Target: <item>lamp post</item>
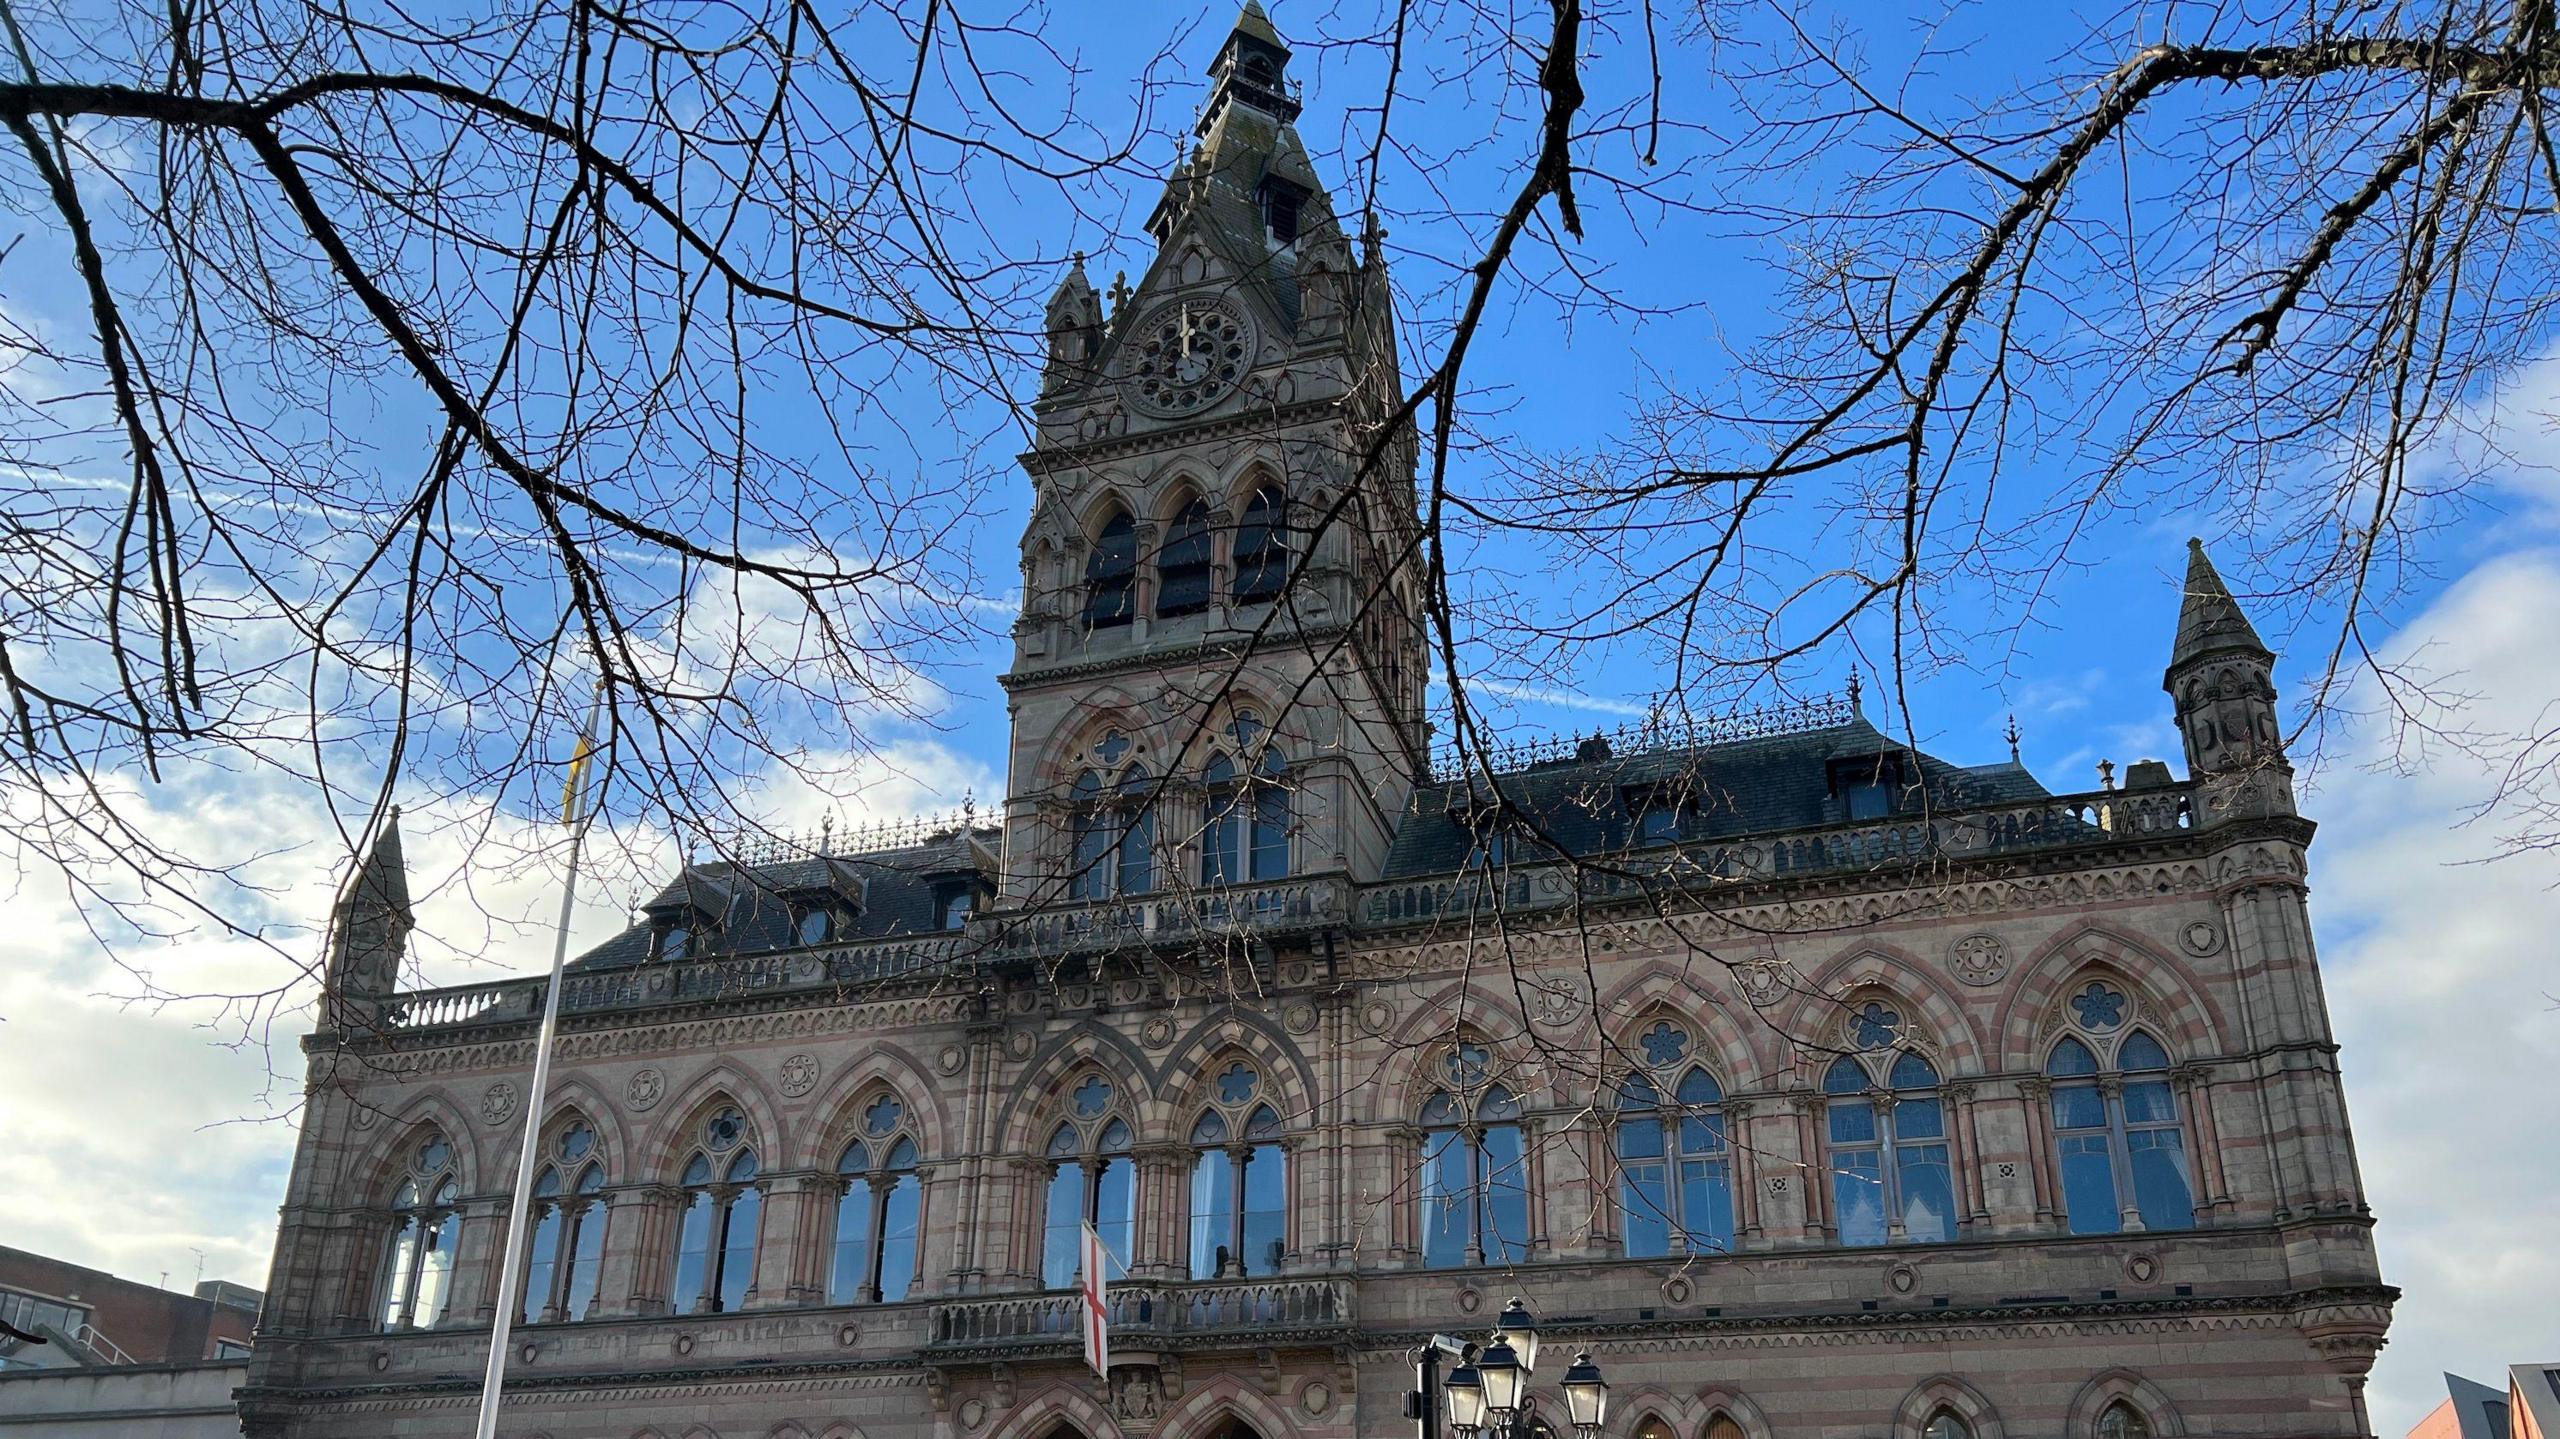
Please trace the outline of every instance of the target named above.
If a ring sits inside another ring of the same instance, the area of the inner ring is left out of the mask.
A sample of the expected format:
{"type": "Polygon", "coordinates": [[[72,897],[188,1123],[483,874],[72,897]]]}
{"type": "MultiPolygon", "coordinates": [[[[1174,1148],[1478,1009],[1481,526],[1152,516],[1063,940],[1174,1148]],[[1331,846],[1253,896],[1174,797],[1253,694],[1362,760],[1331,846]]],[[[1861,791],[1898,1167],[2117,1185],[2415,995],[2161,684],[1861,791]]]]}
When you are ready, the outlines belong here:
{"type": "MultiPolygon", "coordinates": [[[[1529,1387],[1539,1353],[1539,1336],[1524,1301],[1514,1298],[1504,1309],[1487,1341],[1481,1346],[1436,1334],[1417,1357],[1420,1388],[1408,1404],[1408,1415],[1418,1420],[1420,1439],[1438,1439],[1444,1417],[1450,1439],[1529,1439],[1532,1409],[1529,1387]],[[1438,1370],[1441,1354],[1455,1354],[1461,1361],[1442,1378],[1438,1370]]],[[[1607,1384],[1586,1350],[1565,1371],[1560,1384],[1567,1414],[1579,1439],[1597,1439],[1607,1413],[1607,1384]]]]}

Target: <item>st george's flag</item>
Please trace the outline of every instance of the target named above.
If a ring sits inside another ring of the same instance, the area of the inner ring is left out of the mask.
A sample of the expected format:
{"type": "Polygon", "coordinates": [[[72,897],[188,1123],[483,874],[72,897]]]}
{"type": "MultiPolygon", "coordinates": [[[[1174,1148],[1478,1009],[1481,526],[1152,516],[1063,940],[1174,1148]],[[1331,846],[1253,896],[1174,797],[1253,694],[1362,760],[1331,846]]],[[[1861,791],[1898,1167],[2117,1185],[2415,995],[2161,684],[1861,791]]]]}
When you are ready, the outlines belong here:
{"type": "Polygon", "coordinates": [[[1079,1298],[1081,1302],[1084,1358],[1098,1377],[1108,1379],[1108,1346],[1104,1270],[1106,1252],[1092,1223],[1089,1219],[1082,1225],[1081,1240],[1079,1298]]]}

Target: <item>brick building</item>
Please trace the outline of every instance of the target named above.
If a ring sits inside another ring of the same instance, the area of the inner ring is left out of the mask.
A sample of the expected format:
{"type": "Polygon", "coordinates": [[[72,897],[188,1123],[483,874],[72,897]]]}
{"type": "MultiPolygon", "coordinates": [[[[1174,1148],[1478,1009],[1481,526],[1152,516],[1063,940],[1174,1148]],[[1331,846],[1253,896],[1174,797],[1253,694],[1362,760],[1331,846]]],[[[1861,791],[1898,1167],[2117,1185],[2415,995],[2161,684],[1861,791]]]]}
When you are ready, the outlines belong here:
{"type": "Polygon", "coordinates": [[[1593,1349],[1616,1392],[1610,1439],[2362,1436],[2361,1383],[2388,1326],[2305,906],[2310,822],[2296,814],[2268,651],[2202,552],[2160,610],[2166,685],[2187,773],[2137,762],[2120,789],[2054,794],[2015,760],[1961,765],[1894,740],[1847,701],[1540,747],[1453,772],[1429,756],[1421,604],[1412,571],[1414,436],[1389,424],[1399,387],[1385,259],[1374,229],[1353,243],[1298,139],[1289,48],[1251,3],[1217,54],[1198,146],[1148,221],[1159,255],[1133,290],[1070,276],[1052,303],[1010,701],[1011,780],[1002,813],[692,865],[567,976],[554,1093],[540,1116],[522,1107],[542,980],[395,993],[409,910],[395,827],[350,884],[331,935],[330,988],[244,1416],[254,1436],[464,1435],[496,1306],[519,1309],[504,1433],[894,1439],[1347,1439],[1399,1430],[1413,1345],[1527,1297],[1556,1343],[1593,1349]],[[1081,1369],[1069,1286],[1084,1220],[1112,1249],[1114,1362],[1106,1382],[1081,1369]],[[526,1285],[495,1293],[513,1154],[531,1121],[544,1155],[526,1285]]]}
{"type": "Polygon", "coordinates": [[[18,1249],[0,1246],[0,1321],[47,1340],[44,1345],[0,1345],[0,1368],[183,1363],[245,1355],[261,1297],[257,1291],[221,1281],[203,1281],[193,1294],[182,1294],[18,1249]]]}

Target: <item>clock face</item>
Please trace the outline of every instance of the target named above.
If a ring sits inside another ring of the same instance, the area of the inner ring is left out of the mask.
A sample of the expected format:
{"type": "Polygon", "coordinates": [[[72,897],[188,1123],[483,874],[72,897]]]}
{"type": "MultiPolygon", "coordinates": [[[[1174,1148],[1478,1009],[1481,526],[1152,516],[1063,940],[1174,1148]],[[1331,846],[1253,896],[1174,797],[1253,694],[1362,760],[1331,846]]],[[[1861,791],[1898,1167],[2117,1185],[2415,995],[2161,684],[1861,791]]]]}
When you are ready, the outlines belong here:
{"type": "Polygon", "coordinates": [[[1132,395],[1142,408],[1168,416],[1196,412],[1219,400],[1233,388],[1247,365],[1252,340],[1240,315],[1221,306],[1184,301],[1151,315],[1134,336],[1127,381],[1132,395]]]}

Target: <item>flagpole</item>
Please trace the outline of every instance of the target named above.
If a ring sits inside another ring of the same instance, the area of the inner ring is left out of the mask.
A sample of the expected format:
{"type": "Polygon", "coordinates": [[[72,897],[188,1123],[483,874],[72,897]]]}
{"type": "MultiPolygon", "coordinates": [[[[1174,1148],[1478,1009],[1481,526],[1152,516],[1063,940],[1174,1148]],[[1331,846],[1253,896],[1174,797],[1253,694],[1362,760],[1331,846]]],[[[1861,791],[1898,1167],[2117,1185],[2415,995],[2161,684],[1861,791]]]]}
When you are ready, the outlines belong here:
{"type": "Polygon", "coordinates": [[[572,759],[563,799],[571,829],[570,845],[530,1089],[524,1107],[523,1133],[515,1184],[510,1198],[505,1247],[494,1308],[495,1315],[475,1433],[476,1439],[495,1439],[505,1368],[530,1228],[527,1219],[563,986],[563,978],[583,845],[597,806],[583,803],[583,780],[603,697],[599,687],[572,759]]]}

